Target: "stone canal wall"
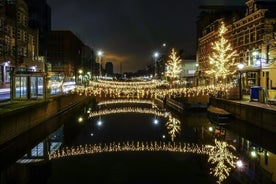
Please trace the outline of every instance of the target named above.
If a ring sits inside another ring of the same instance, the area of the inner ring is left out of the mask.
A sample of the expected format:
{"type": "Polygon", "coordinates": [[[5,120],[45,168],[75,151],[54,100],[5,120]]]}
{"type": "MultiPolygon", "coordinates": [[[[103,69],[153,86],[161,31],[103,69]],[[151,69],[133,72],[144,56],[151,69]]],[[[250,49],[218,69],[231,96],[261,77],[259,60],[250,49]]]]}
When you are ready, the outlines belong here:
{"type": "Polygon", "coordinates": [[[63,95],[51,98],[45,101],[38,102],[20,109],[16,109],[1,115],[0,120],[1,118],[0,125],[0,145],[5,143],[23,133],[38,125],[46,120],[79,104],[81,104],[89,100],[89,98],[85,96],[80,96],[72,94],[63,95]]]}
{"type": "Polygon", "coordinates": [[[244,103],[239,101],[233,101],[222,99],[214,98],[210,98],[210,105],[224,109],[229,112],[234,114],[236,118],[245,121],[258,127],[271,132],[276,133],[276,108],[274,109],[269,106],[266,106],[266,104],[251,102],[244,103]]]}

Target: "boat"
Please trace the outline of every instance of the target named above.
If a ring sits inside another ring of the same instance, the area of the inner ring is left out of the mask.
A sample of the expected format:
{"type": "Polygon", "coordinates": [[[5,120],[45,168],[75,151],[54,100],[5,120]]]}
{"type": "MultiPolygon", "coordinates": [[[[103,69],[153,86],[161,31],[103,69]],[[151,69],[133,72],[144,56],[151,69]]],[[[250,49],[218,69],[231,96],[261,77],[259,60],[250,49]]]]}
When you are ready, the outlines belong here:
{"type": "Polygon", "coordinates": [[[216,107],[210,105],[207,109],[207,114],[208,118],[211,122],[211,123],[222,126],[225,125],[227,125],[233,121],[234,117],[235,116],[231,113],[223,109],[216,107]]]}

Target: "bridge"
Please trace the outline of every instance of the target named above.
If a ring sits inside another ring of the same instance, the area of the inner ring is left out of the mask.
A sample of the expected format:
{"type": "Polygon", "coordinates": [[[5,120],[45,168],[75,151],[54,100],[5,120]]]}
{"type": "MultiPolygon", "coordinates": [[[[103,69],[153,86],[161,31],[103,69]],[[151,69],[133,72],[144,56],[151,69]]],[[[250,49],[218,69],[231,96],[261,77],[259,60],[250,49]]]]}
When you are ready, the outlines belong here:
{"type": "Polygon", "coordinates": [[[91,81],[88,86],[77,86],[72,92],[81,95],[91,96],[95,96],[100,99],[103,98],[113,98],[117,99],[120,98],[153,99],[158,97],[162,99],[163,98],[176,98],[187,97],[189,98],[207,96],[217,96],[222,92],[227,94],[234,85],[221,85],[213,86],[215,85],[206,86],[188,87],[184,87],[180,85],[172,84],[162,81],[158,80],[144,81],[127,82],[117,81],[111,81],[99,80],[97,81],[91,81]]]}

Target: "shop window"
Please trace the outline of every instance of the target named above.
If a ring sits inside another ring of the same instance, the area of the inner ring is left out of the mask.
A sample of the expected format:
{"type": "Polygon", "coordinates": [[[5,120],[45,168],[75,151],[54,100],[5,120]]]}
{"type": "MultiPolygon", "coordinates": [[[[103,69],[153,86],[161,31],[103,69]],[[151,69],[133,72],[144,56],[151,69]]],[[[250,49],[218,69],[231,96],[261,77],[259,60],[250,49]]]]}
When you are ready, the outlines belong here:
{"type": "Polygon", "coordinates": [[[21,77],[15,77],[15,98],[27,98],[27,77],[23,76],[19,76],[21,77]]]}

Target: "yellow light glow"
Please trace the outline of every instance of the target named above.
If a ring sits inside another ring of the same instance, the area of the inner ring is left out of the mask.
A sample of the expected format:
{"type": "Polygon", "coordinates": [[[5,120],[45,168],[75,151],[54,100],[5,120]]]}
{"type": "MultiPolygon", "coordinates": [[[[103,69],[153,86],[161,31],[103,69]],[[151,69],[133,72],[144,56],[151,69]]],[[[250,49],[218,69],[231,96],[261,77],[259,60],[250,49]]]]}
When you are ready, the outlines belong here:
{"type": "Polygon", "coordinates": [[[102,82],[104,83],[97,82],[97,84],[91,82],[90,86],[79,86],[75,88],[72,92],[80,95],[93,96],[113,98],[140,99],[145,98],[149,98],[153,99],[159,96],[162,97],[167,96],[168,98],[181,97],[185,97],[208,96],[216,96],[219,91],[223,91],[227,93],[233,86],[232,84],[222,84],[214,86],[215,85],[203,86],[199,86],[190,88],[182,87],[168,87],[168,84],[158,81],[153,82],[155,83],[146,83],[140,84],[141,82],[134,83],[136,82],[128,83],[127,81],[125,85],[124,82],[108,81],[110,82],[102,82]]]}
{"type": "Polygon", "coordinates": [[[89,144],[77,146],[69,147],[65,147],[54,152],[50,154],[48,154],[49,160],[75,156],[84,155],[91,155],[103,153],[118,152],[165,152],[186,153],[190,153],[204,155],[209,155],[208,161],[212,163],[215,166],[211,170],[210,174],[213,174],[213,176],[217,177],[217,183],[222,183],[228,177],[230,172],[232,168],[235,168],[237,161],[237,157],[230,152],[228,148],[233,148],[233,146],[229,145],[225,142],[215,140],[215,145],[204,145],[184,143],[180,142],[178,143],[164,142],[160,141],[160,142],[155,141],[153,142],[133,141],[129,141],[121,143],[111,142],[113,143],[107,143],[89,144]]]}
{"type": "Polygon", "coordinates": [[[161,112],[156,109],[151,108],[147,108],[129,107],[125,107],[123,108],[107,109],[96,111],[98,112],[91,112],[89,116],[90,118],[98,116],[108,115],[111,114],[128,113],[136,113],[147,114],[151,114],[162,117],[166,117],[165,116],[164,112],[161,112]]]}
{"type": "Polygon", "coordinates": [[[113,99],[115,100],[102,101],[97,104],[99,105],[103,105],[118,104],[149,104],[155,107],[156,106],[154,102],[150,100],[134,99],[113,99]]]}
{"type": "Polygon", "coordinates": [[[169,114],[169,119],[167,123],[166,122],[166,127],[170,136],[171,136],[171,140],[174,141],[175,138],[177,133],[180,133],[181,128],[181,124],[179,120],[175,118],[170,115],[169,114]]]}
{"type": "Polygon", "coordinates": [[[211,44],[213,51],[212,55],[210,57],[209,55],[210,68],[205,72],[210,76],[214,76],[217,80],[217,78],[221,78],[225,79],[228,76],[233,75],[236,71],[236,67],[235,67],[237,64],[233,58],[236,53],[236,51],[232,50],[231,44],[228,41],[224,36],[227,31],[227,29],[224,23],[222,22],[221,26],[219,29],[219,40],[216,41],[212,43],[211,44]]]}
{"type": "Polygon", "coordinates": [[[83,117],[79,117],[78,120],[79,123],[83,122],[83,117]]]}
{"type": "Polygon", "coordinates": [[[106,115],[112,114],[127,113],[135,113],[148,114],[152,114],[156,116],[163,117],[168,119],[165,125],[168,131],[168,133],[171,137],[171,139],[173,142],[175,138],[178,133],[180,132],[181,128],[181,122],[177,119],[173,117],[171,113],[166,112],[162,112],[157,109],[153,108],[147,108],[129,107],[126,107],[122,108],[108,109],[100,110],[95,112],[91,112],[89,115],[90,118],[106,115]]]}
{"type": "Polygon", "coordinates": [[[222,141],[215,140],[215,145],[217,146],[212,147],[212,151],[210,151],[208,162],[216,166],[210,169],[210,174],[212,174],[216,177],[218,178],[217,183],[222,183],[228,177],[231,170],[231,169],[236,167],[237,158],[229,149],[229,148],[235,151],[236,150],[234,146],[230,145],[225,142],[220,142],[222,141]]]}
{"type": "Polygon", "coordinates": [[[257,155],[257,154],[255,150],[254,150],[252,152],[251,150],[251,155],[254,159],[257,155]]]}
{"type": "Polygon", "coordinates": [[[174,49],[175,48],[173,48],[170,55],[169,54],[169,59],[166,63],[166,65],[168,69],[165,73],[167,77],[168,77],[173,80],[176,80],[180,78],[180,74],[182,70],[181,60],[179,56],[177,56],[177,54],[174,49]]]}

